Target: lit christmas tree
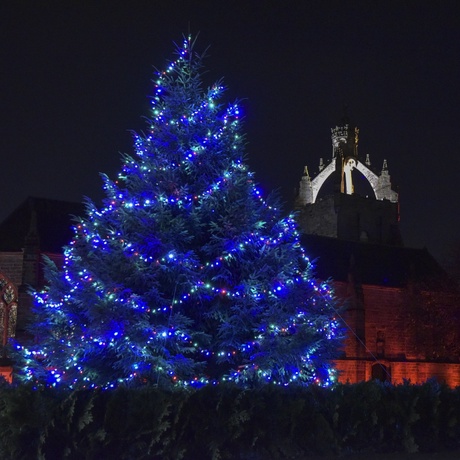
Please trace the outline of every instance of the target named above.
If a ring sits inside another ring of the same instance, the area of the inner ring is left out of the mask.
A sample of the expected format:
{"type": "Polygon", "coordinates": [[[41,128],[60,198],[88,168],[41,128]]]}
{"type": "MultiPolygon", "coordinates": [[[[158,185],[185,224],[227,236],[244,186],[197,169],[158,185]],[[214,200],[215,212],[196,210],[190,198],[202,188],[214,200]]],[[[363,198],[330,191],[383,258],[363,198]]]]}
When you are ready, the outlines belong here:
{"type": "Polygon", "coordinates": [[[63,271],[48,267],[49,289],[36,295],[36,321],[32,329],[41,344],[34,349],[22,349],[26,362],[21,372],[27,379],[38,380],[41,372],[50,386],[61,382],[73,388],[94,387],[110,388],[121,384],[199,385],[230,380],[243,384],[270,382],[278,384],[322,382],[329,384],[335,375],[330,363],[340,345],[340,335],[335,315],[335,303],[328,286],[312,280],[310,264],[300,244],[296,225],[292,217],[282,219],[275,205],[262,198],[244,162],[244,140],[241,133],[239,107],[233,104],[226,108],[219,102],[224,90],[219,82],[205,91],[202,86],[201,57],[194,51],[191,39],[187,38],[166,70],[157,74],[147,135],[135,135],[135,156],[123,156],[122,171],[115,182],[104,176],[106,197],[101,208],[88,201],[86,216],[75,225],[75,236],[66,249],[63,271]]]}

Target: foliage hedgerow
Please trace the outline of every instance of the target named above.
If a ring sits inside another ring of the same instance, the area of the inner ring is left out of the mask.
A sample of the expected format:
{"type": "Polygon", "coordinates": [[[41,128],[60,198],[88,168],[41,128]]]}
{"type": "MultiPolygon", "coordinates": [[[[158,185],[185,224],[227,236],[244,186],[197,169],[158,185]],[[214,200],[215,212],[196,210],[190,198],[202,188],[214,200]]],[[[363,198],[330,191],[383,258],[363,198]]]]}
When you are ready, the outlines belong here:
{"type": "Polygon", "coordinates": [[[189,391],[166,391],[152,387],[109,390],[89,390],[35,389],[26,385],[0,387],[0,459],[166,459],[265,459],[304,458],[314,454],[335,455],[382,452],[429,452],[460,449],[460,387],[454,390],[431,381],[421,385],[406,384],[394,386],[372,381],[351,385],[338,385],[333,388],[311,387],[304,388],[265,386],[258,389],[245,390],[232,385],[217,385],[189,391]]]}

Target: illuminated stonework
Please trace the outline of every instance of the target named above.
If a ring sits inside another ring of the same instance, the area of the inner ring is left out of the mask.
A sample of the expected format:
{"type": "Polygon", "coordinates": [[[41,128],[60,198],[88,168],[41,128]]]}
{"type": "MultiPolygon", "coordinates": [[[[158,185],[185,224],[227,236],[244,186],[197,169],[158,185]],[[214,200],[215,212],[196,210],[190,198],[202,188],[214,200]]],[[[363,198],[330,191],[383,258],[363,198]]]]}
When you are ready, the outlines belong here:
{"type": "Polygon", "coordinates": [[[306,166],[304,174],[300,182],[298,201],[298,205],[303,206],[316,202],[320,190],[328,178],[336,171],[340,171],[341,182],[340,187],[340,191],[349,195],[354,194],[354,189],[352,171],[355,169],[363,175],[371,186],[377,200],[388,200],[394,203],[398,203],[398,194],[392,188],[386,159],[379,174],[377,174],[370,169],[370,160],[368,154],[364,163],[358,159],[358,136],[359,132],[358,128],[351,129],[348,124],[344,125],[331,129],[332,147],[332,158],[327,166],[324,165],[323,158],[320,157],[319,172],[313,179],[309,174],[306,166]]]}
{"type": "Polygon", "coordinates": [[[380,171],[372,170],[370,155],[358,156],[358,130],[345,122],[332,130],[332,157],[329,161],[320,159],[318,173],[310,175],[309,169],[305,167],[296,204],[296,218],[303,233],[301,243],[314,264],[315,273],[318,279],[332,279],[336,296],[344,302],[343,317],[346,333],[342,357],[335,361],[340,383],[353,383],[373,379],[399,384],[404,382],[421,383],[433,378],[454,388],[460,385],[460,365],[458,291],[444,271],[426,249],[405,248],[400,231],[398,195],[392,188],[386,159],[380,171]]]}
{"type": "Polygon", "coordinates": [[[328,162],[320,158],[317,174],[310,175],[309,170],[306,165],[301,179],[296,204],[298,215],[297,219],[304,234],[312,234],[348,240],[390,244],[400,244],[398,193],[392,189],[388,167],[386,159],[380,171],[372,171],[369,154],[361,160],[358,153],[359,130],[346,122],[331,129],[332,157],[328,162]],[[329,190],[333,184],[333,191],[329,190]]]}
{"type": "Polygon", "coordinates": [[[17,307],[18,297],[17,290],[11,282],[2,275],[0,273],[0,332],[2,339],[2,345],[5,346],[9,338],[15,336],[17,317],[17,307]]]}

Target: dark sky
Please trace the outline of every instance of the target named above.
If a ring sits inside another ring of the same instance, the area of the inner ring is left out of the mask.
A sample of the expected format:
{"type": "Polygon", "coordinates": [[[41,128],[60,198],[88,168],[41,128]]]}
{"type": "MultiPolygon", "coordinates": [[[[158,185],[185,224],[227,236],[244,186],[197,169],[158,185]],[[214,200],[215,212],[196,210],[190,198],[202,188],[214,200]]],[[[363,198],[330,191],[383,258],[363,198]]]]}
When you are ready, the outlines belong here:
{"type": "Polygon", "coordinates": [[[115,177],[120,165],[119,152],[132,153],[131,130],[142,131],[146,126],[142,116],[148,116],[148,95],[152,93],[151,79],[154,67],[162,68],[172,56],[173,41],[180,42],[183,32],[199,33],[198,48],[210,47],[206,62],[208,83],[223,77],[230,101],[241,98],[246,118],[247,150],[250,166],[265,193],[277,188],[289,204],[306,163],[313,172],[320,157],[331,158],[330,129],[340,122],[346,104],[351,122],[360,128],[360,154],[369,153],[373,164],[379,166],[387,159],[393,182],[400,189],[401,229],[407,246],[426,247],[440,260],[455,246],[460,244],[459,184],[460,180],[460,2],[454,1],[285,1],[129,1],[121,2],[61,1],[57,2],[12,0],[0,3],[0,73],[1,96],[0,151],[2,160],[0,220],[5,217],[29,195],[80,202],[85,195],[98,201],[103,196],[99,171],[115,177]]]}

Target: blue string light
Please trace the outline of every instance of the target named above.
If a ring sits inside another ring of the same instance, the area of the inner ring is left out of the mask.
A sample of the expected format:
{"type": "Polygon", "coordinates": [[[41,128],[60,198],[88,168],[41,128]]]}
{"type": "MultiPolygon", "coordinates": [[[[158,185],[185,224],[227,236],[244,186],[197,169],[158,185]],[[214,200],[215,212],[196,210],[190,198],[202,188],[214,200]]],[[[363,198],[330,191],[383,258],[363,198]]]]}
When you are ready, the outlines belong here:
{"type": "Polygon", "coordinates": [[[123,384],[159,383],[160,376],[176,386],[193,387],[230,381],[245,384],[258,380],[277,385],[316,383],[329,386],[335,379],[335,371],[327,365],[323,373],[318,366],[319,345],[334,350],[341,329],[333,311],[334,298],[330,288],[311,279],[311,264],[299,242],[299,235],[294,217],[280,218],[278,209],[263,198],[244,162],[244,139],[240,133],[240,109],[236,103],[224,109],[220,102],[224,89],[219,83],[193,99],[197,84],[193,79],[191,41],[186,38],[176,60],[156,75],[149,134],[134,136],[134,157],[124,156],[121,171],[115,182],[103,176],[106,198],[101,209],[88,201],[86,217],[75,224],[73,239],[65,249],[62,275],[57,275],[49,289],[34,296],[50,335],[36,350],[18,346],[24,357],[23,375],[29,380],[37,380],[37,362],[46,362],[49,386],[64,384],[72,388],[114,388],[123,384]],[[286,347],[292,342],[298,358],[277,363],[269,355],[271,349],[286,347]],[[207,368],[225,363],[226,371],[212,376],[207,368]],[[195,373],[189,376],[181,368],[191,363],[195,373]],[[231,328],[238,328],[237,339],[231,340],[231,328]],[[213,329],[205,329],[214,323],[219,324],[213,329]],[[205,362],[205,371],[197,363],[205,362]],[[238,209],[238,199],[245,205],[238,209]]]}

